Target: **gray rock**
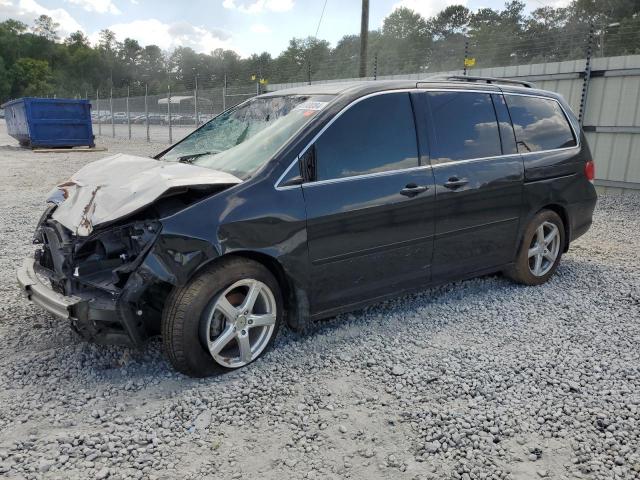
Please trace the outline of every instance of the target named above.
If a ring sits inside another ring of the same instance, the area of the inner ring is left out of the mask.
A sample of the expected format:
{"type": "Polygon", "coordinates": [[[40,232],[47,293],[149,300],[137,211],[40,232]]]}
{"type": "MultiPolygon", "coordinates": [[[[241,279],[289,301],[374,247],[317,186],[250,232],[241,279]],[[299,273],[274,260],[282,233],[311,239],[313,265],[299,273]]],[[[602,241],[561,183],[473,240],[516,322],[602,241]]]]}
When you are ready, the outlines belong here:
{"type": "Polygon", "coordinates": [[[441,447],[441,443],[437,440],[436,440],[432,442],[428,444],[427,443],[425,450],[429,453],[435,453],[439,451],[441,447]]]}
{"type": "Polygon", "coordinates": [[[45,473],[49,471],[55,464],[55,462],[51,460],[47,459],[41,459],[38,463],[38,469],[41,473],[45,473]]]}
{"type": "Polygon", "coordinates": [[[95,478],[98,480],[103,480],[109,477],[110,473],[109,469],[105,467],[105,468],[100,469],[96,474],[95,478]]]}
{"type": "Polygon", "coordinates": [[[574,392],[579,393],[581,392],[581,388],[580,384],[574,381],[569,381],[568,383],[570,391],[574,392]]]}

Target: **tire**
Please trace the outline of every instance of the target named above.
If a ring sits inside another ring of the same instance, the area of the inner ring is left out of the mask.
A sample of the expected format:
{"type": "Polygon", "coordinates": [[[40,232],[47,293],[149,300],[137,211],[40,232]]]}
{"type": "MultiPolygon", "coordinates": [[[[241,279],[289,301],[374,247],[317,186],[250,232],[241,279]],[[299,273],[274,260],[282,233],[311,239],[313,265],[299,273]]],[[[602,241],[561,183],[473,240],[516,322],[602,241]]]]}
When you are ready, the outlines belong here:
{"type": "Polygon", "coordinates": [[[525,230],[517,254],[514,265],[504,272],[510,278],[514,281],[526,285],[539,285],[545,283],[555,272],[561,259],[565,243],[565,231],[563,221],[556,212],[549,210],[542,210],[533,218],[525,230]],[[550,238],[555,226],[557,234],[546,246],[545,239],[550,238]],[[540,227],[544,233],[545,240],[541,245],[539,231],[540,227]],[[529,256],[533,251],[534,257],[529,256]]]}
{"type": "Polygon", "coordinates": [[[185,286],[175,288],[169,296],[163,311],[161,328],[164,349],[172,366],[180,372],[193,377],[205,377],[242,367],[252,362],[271,348],[284,315],[282,295],[278,282],[266,267],[255,261],[239,257],[230,257],[207,267],[185,286]],[[254,298],[253,306],[241,309],[235,308],[249,303],[254,298]],[[250,355],[246,353],[249,344],[250,355]],[[256,292],[251,297],[248,292],[256,292]]]}

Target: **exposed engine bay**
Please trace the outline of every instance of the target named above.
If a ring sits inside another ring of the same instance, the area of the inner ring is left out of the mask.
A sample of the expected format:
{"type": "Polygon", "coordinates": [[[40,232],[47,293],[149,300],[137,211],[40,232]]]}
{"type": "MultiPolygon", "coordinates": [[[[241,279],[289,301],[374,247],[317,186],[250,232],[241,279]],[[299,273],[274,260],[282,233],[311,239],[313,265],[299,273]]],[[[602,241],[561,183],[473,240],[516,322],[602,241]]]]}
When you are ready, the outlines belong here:
{"type": "MultiPolygon", "coordinates": [[[[68,181],[58,186],[49,196],[48,205],[37,226],[33,240],[37,247],[33,262],[23,274],[27,290],[32,286],[34,301],[52,309],[59,316],[70,319],[74,330],[86,339],[100,343],[138,344],[158,332],[163,305],[171,285],[158,279],[149,268],[141,270],[140,266],[149,252],[156,244],[162,229],[161,220],[241,181],[231,175],[183,164],[170,164],[171,176],[162,163],[156,160],[117,156],[88,165],[68,181]],[[111,173],[100,181],[91,181],[95,170],[102,171],[106,169],[111,173]],[[122,177],[123,172],[114,173],[122,161],[126,161],[127,178],[122,177]],[[120,201],[112,200],[116,195],[120,201]]],[[[158,247],[158,257],[175,258],[175,252],[158,247]]]]}
{"type": "Polygon", "coordinates": [[[161,226],[156,222],[135,222],[100,231],[85,238],[75,236],[70,231],[54,220],[47,218],[40,226],[34,235],[34,243],[42,245],[41,249],[36,250],[35,259],[40,266],[52,272],[50,278],[54,290],[67,295],[81,291],[87,287],[93,287],[115,292],[119,291],[124,285],[130,273],[136,266],[144,251],[149,248],[161,226]]]}

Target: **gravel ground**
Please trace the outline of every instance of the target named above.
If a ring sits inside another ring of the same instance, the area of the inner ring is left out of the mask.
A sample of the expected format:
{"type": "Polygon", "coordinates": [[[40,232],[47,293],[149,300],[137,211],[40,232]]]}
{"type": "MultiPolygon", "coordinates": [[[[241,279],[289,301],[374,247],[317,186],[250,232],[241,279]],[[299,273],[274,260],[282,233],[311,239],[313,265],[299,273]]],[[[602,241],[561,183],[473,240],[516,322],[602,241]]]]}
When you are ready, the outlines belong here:
{"type": "MultiPolygon", "coordinates": [[[[119,138],[128,138],[129,133],[127,124],[115,124],[113,130],[111,124],[102,124],[100,129],[101,133],[99,136],[99,124],[93,123],[93,130],[97,137],[98,142],[110,141],[112,136],[119,138]]],[[[167,125],[149,125],[149,132],[150,141],[154,143],[165,144],[165,149],[169,144],[169,129],[167,125]]],[[[172,128],[172,140],[175,142],[182,138],[194,130],[195,127],[190,125],[174,125],[172,128]]],[[[135,142],[140,142],[146,140],[146,125],[131,124],[131,135],[135,142]]],[[[163,147],[160,145],[156,147],[159,152],[163,147]]]]}
{"type": "MultiPolygon", "coordinates": [[[[447,285],[323,322],[305,337],[283,330],[272,352],[248,368],[211,379],[193,380],[172,372],[155,340],[142,350],[90,345],[76,338],[68,327],[22,299],[14,280],[15,269],[33,249],[29,242],[48,190],[84,164],[108,153],[38,154],[18,148],[0,127],[0,322],[0,478],[112,479],[281,478],[424,479],[640,478],[640,261],[640,196],[601,197],[592,230],[573,245],[552,281],[542,287],[518,287],[498,275],[447,285]]],[[[100,138],[111,152],[151,154],[162,146],[100,138]]]]}

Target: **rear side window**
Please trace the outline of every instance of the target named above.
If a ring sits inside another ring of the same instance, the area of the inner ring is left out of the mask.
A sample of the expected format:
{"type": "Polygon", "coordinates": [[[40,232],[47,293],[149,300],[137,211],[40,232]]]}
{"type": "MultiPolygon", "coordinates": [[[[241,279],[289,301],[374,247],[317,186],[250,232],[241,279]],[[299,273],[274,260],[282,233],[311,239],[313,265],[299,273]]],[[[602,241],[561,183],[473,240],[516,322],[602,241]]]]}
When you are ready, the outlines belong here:
{"type": "Polygon", "coordinates": [[[431,114],[432,133],[431,152],[431,161],[433,165],[453,161],[497,156],[502,155],[499,128],[492,100],[490,94],[467,92],[428,92],[426,96],[431,114]]]}
{"type": "Polygon", "coordinates": [[[409,93],[391,93],[374,96],[359,102],[347,110],[323,133],[315,144],[316,152],[316,180],[333,179],[414,167],[418,166],[417,142],[411,103],[409,93]]]}
{"type": "Polygon", "coordinates": [[[569,123],[563,111],[558,102],[552,99],[514,95],[505,95],[513,123],[518,149],[520,153],[534,152],[576,146],[576,140],[569,123]]]}

